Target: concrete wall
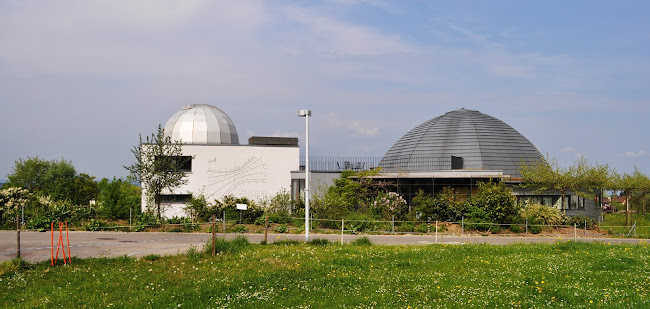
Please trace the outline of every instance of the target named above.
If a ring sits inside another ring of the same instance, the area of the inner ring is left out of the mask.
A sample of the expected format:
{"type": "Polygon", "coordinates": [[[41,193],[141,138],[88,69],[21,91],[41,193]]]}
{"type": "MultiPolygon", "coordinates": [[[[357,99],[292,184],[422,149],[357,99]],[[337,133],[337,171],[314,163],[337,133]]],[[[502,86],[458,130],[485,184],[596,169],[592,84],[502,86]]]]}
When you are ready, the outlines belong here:
{"type": "MultiPolygon", "coordinates": [[[[193,156],[192,163],[192,171],[187,174],[188,183],[173,190],[170,194],[203,193],[209,202],[230,195],[257,200],[274,195],[283,189],[289,192],[291,184],[291,171],[299,170],[299,147],[236,145],[183,145],[183,155],[193,156]]],[[[183,210],[184,204],[178,203],[174,203],[165,206],[164,217],[186,216],[183,210]]],[[[143,193],[143,210],[146,210],[146,197],[143,193]]]]}

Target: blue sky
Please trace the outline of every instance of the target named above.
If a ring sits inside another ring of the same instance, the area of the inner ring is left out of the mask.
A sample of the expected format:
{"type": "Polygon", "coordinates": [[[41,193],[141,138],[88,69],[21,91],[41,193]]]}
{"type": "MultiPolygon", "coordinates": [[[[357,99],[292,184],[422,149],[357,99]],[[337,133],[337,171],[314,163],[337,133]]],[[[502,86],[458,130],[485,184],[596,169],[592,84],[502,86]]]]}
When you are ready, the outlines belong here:
{"type": "Polygon", "coordinates": [[[233,120],[243,142],[253,135],[295,136],[304,139],[304,119],[297,116],[298,109],[310,109],[311,154],[327,156],[382,156],[398,139],[420,123],[459,108],[475,109],[504,121],[528,138],[539,149],[569,166],[578,156],[630,173],[635,165],[650,175],[650,126],[650,1],[392,1],[370,0],[293,1],[22,1],[0,0],[0,180],[10,173],[16,159],[30,157],[71,160],[79,171],[99,177],[127,176],[122,166],[134,161],[129,149],[138,143],[138,134],[151,134],[184,104],[212,104],[224,110],[233,120]]]}

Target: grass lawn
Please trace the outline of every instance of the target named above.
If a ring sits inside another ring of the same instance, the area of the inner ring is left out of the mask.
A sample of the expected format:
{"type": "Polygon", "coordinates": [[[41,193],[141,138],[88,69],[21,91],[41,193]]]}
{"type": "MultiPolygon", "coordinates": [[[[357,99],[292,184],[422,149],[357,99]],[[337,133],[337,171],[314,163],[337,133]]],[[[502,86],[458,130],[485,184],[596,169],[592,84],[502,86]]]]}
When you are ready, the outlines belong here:
{"type": "MultiPolygon", "coordinates": [[[[611,235],[626,235],[630,232],[630,228],[625,226],[625,213],[612,213],[608,214],[605,214],[603,220],[600,224],[601,229],[608,231],[611,235]]],[[[633,225],[636,221],[637,225],[636,230],[636,234],[641,237],[650,237],[650,214],[647,214],[644,216],[638,213],[631,213],[631,225],[633,225]]]]}
{"type": "Polygon", "coordinates": [[[15,260],[0,265],[0,306],[15,308],[87,307],[154,308],[320,308],[343,307],[368,308],[468,308],[529,307],[650,308],[650,248],[648,244],[632,245],[564,242],[553,245],[536,244],[499,246],[481,245],[439,245],[411,246],[284,244],[265,245],[255,244],[232,246],[222,244],[219,248],[226,251],[214,257],[195,252],[180,256],[73,260],[73,265],[49,267],[49,262],[26,266],[21,270],[15,260]]]}

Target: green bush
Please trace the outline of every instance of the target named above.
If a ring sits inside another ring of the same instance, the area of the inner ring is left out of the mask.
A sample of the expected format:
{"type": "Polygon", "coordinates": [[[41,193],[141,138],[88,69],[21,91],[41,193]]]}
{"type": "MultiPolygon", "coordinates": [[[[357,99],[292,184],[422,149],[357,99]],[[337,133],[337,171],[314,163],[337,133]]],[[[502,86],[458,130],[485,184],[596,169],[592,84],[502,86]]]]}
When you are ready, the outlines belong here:
{"type": "Polygon", "coordinates": [[[330,244],[330,241],[326,239],[322,238],[316,238],[309,241],[310,246],[311,245],[318,246],[325,246],[330,244]]]}
{"type": "Polygon", "coordinates": [[[532,225],[528,226],[528,231],[532,234],[537,234],[541,233],[542,230],[542,226],[538,225],[534,224],[536,225],[532,225]]]}
{"type": "Polygon", "coordinates": [[[274,232],[279,233],[286,233],[288,230],[288,228],[286,224],[282,224],[282,225],[277,226],[274,228],[274,232]]]}
{"type": "Polygon", "coordinates": [[[244,225],[236,225],[230,230],[235,233],[244,233],[248,231],[246,226],[244,225]]]}
{"type": "Polygon", "coordinates": [[[429,225],[425,223],[426,224],[420,224],[415,227],[415,232],[422,233],[428,233],[429,231],[429,225]]]}
{"type": "Polygon", "coordinates": [[[564,217],[557,208],[552,207],[539,204],[530,204],[521,209],[520,212],[521,217],[527,220],[530,225],[534,222],[541,225],[560,225],[564,223],[565,219],[564,217]]]}
{"type": "Polygon", "coordinates": [[[513,233],[520,233],[524,232],[524,229],[520,226],[516,224],[512,224],[509,228],[513,233]]]}
{"type": "MultiPolygon", "coordinates": [[[[229,241],[223,238],[215,238],[215,253],[235,253],[240,251],[246,247],[250,245],[250,243],[246,237],[242,236],[237,236],[237,237],[229,241]]],[[[212,253],[212,241],[213,240],[209,239],[204,247],[204,251],[207,255],[212,253]]]]}
{"type": "Polygon", "coordinates": [[[584,228],[586,222],[586,228],[591,229],[596,225],[594,220],[590,218],[583,215],[579,215],[577,216],[567,217],[564,223],[565,225],[574,226],[574,224],[579,228],[584,228]]]}
{"type": "Polygon", "coordinates": [[[372,241],[366,236],[355,239],[349,243],[353,245],[365,246],[369,246],[372,245],[372,241]]]}
{"type": "Polygon", "coordinates": [[[99,231],[103,229],[103,228],[107,226],[107,223],[103,221],[95,219],[91,219],[88,223],[85,228],[88,231],[99,231]]]}
{"type": "Polygon", "coordinates": [[[400,225],[396,226],[396,231],[399,232],[414,232],[415,229],[413,224],[408,222],[402,222],[400,225]]]}
{"type": "Polygon", "coordinates": [[[497,234],[501,233],[502,230],[500,226],[498,225],[492,225],[489,229],[490,233],[493,234],[497,234]]]}

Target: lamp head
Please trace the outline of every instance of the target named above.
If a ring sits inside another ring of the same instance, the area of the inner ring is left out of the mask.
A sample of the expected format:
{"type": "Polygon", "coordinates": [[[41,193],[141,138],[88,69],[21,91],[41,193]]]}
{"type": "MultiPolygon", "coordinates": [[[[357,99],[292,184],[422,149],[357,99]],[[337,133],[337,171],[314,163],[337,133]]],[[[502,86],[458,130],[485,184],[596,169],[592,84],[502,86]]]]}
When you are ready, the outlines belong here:
{"type": "Polygon", "coordinates": [[[299,110],[298,115],[298,116],[303,117],[311,116],[311,110],[299,110]]]}

